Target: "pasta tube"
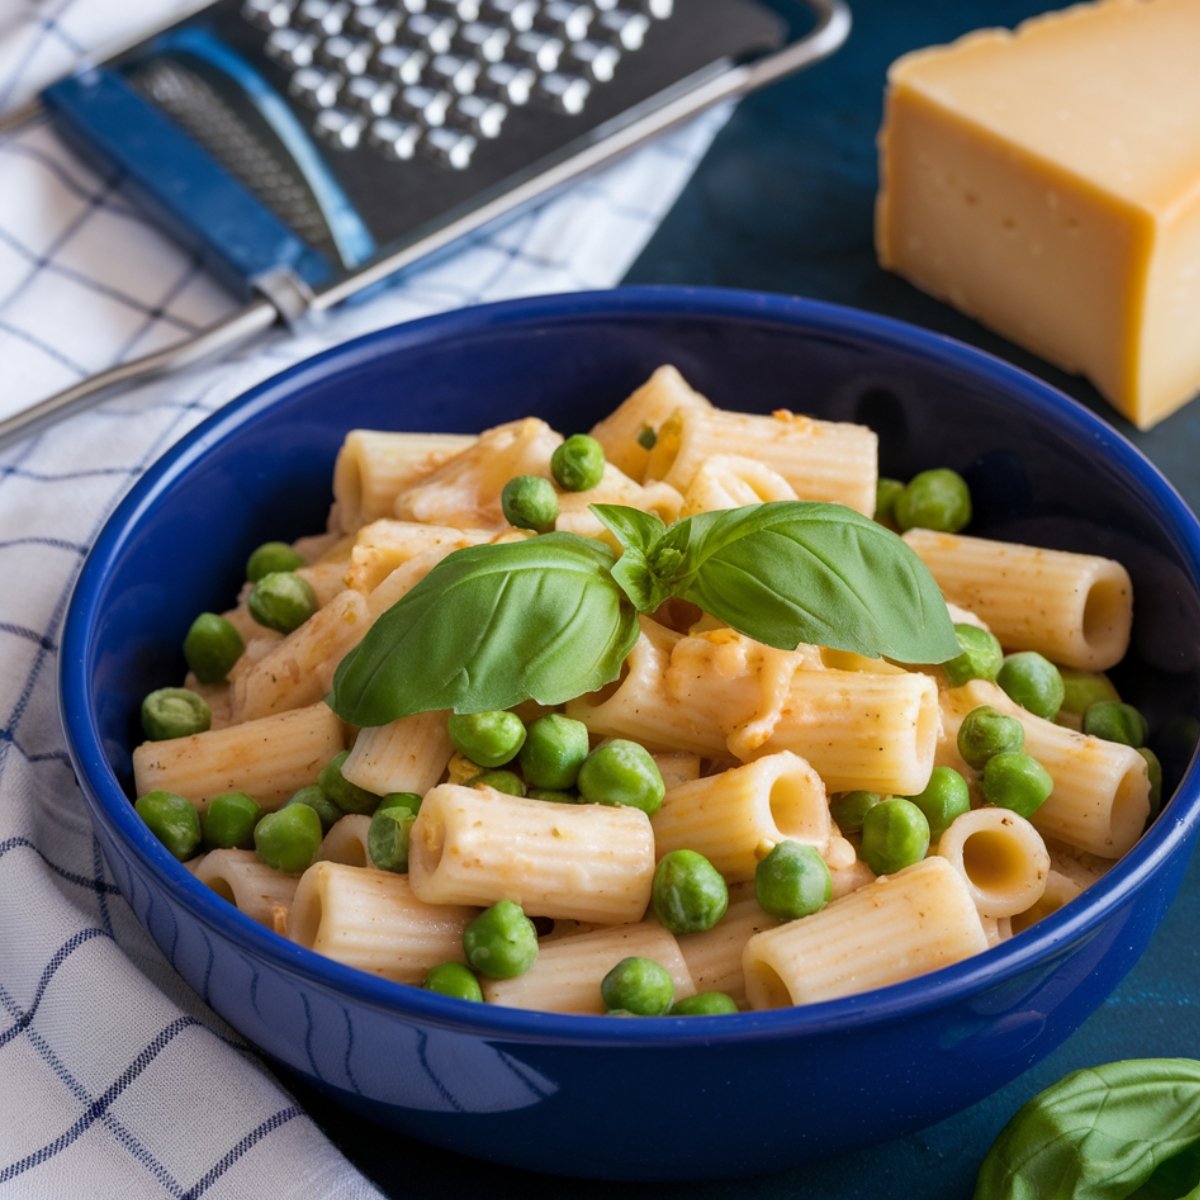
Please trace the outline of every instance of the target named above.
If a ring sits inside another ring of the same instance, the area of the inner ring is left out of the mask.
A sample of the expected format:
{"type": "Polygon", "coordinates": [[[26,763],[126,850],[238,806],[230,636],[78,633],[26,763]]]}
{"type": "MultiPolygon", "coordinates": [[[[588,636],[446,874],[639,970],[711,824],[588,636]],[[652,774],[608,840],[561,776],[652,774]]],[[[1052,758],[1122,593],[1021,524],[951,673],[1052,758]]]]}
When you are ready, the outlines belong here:
{"type": "Polygon", "coordinates": [[[1050,857],[1043,841],[1032,824],[1021,816],[1006,809],[988,806],[968,811],[954,820],[939,839],[936,851],[962,873],[981,916],[988,918],[1012,917],[1037,903],[1045,890],[1050,868],[1050,857]]]}
{"type": "Polygon", "coordinates": [[[393,571],[414,558],[433,550],[444,549],[447,554],[452,550],[485,541],[492,535],[482,531],[459,529],[447,526],[427,525],[391,519],[380,519],[359,530],[344,573],[346,586],[365,593],[371,592],[393,571]]]}
{"type": "Polygon", "coordinates": [[[371,821],[370,816],[362,814],[348,814],[337,820],[328,831],[318,847],[314,861],[329,861],[353,867],[366,867],[372,865],[369,856],[367,839],[371,821]]]}
{"type": "Polygon", "coordinates": [[[275,809],[302,787],[312,784],[323,766],[344,747],[341,722],[323,702],[216,730],[164,741],[149,741],[135,748],[133,755],[135,786],[139,795],[160,788],[183,795],[204,812],[210,797],[229,790],[245,790],[266,810],[275,809]]]}
{"type": "Polygon", "coordinates": [[[661,807],[651,820],[658,857],[677,849],[690,849],[705,856],[729,882],[753,880],[761,850],[786,839],[808,843],[824,853],[830,841],[831,824],[825,787],[815,770],[803,759],[786,750],[762,757],[754,762],[668,789],[661,807]]]}
{"type": "Polygon", "coordinates": [[[253,850],[217,849],[206,854],[192,867],[196,878],[234,905],[247,916],[269,927],[273,926],[273,912],[280,907],[287,909],[292,902],[298,883],[297,878],[269,867],[258,858],[253,850]]]}
{"type": "Polygon", "coordinates": [[[655,921],[645,921],[560,937],[540,944],[537,961],[527,973],[512,979],[482,981],[485,1001],[510,1007],[567,1013],[600,1014],[605,1012],[600,989],[602,978],[623,958],[634,956],[650,958],[664,967],[673,978],[675,999],[694,994],[696,988],[676,938],[655,921]]]}
{"type": "Polygon", "coordinates": [[[531,474],[549,477],[549,459],[563,439],[544,422],[535,418],[525,418],[487,430],[470,446],[440,466],[415,486],[401,492],[396,499],[394,515],[403,520],[480,530],[498,530],[508,527],[501,506],[501,492],[506,482],[515,476],[531,474]]]}
{"type": "Polygon", "coordinates": [[[795,489],[776,471],[755,459],[745,455],[719,454],[706,459],[693,478],[683,499],[683,506],[679,515],[686,517],[702,512],[733,508],[752,504],[797,499],[795,489]]]}
{"type": "Polygon", "coordinates": [[[362,430],[348,432],[335,462],[333,486],[337,527],[349,533],[367,522],[391,514],[397,496],[452,456],[474,443],[475,437],[471,435],[403,433],[362,430]]]}
{"type": "Polygon", "coordinates": [[[238,723],[319,702],[326,692],[337,664],[364,636],[371,622],[365,598],[359,592],[344,590],[260,658],[255,664],[235,679],[231,690],[232,720],[238,723]],[[328,664],[328,672],[321,671],[328,664]]]}
{"type": "Polygon", "coordinates": [[[568,804],[524,798],[482,788],[442,784],[427,793],[410,834],[409,875],[415,895],[429,903],[491,905],[504,898],[520,904],[528,914],[612,924],[640,920],[649,901],[655,861],[652,829],[646,814],[635,808],[568,804]]]}
{"type": "Polygon", "coordinates": [[[343,776],[351,783],[382,796],[395,792],[413,792],[422,795],[439,781],[454,750],[447,729],[448,712],[434,711],[401,718],[388,724],[361,729],[342,768],[343,776]]]}
{"type": "Polygon", "coordinates": [[[657,431],[676,410],[708,410],[712,407],[709,401],[689,386],[674,366],[666,365],[660,367],[612,413],[594,426],[590,433],[604,448],[607,460],[635,481],[642,482],[651,451],[643,444],[647,433],[657,436],[657,431]]]}
{"type": "Polygon", "coordinates": [[[975,612],[1007,649],[1032,649],[1065,666],[1102,671],[1116,664],[1128,650],[1132,621],[1132,583],[1124,566],[1108,558],[918,529],[906,532],[903,539],[921,557],[949,601],[975,612]]]}
{"type": "Polygon", "coordinates": [[[726,915],[709,931],[681,936],[677,943],[698,992],[717,991],[727,994],[741,1007],[747,1005],[742,961],[744,946],[754,934],[777,926],[779,922],[764,911],[751,890],[736,899],[732,894],[726,915]]]}
{"type": "Polygon", "coordinates": [[[678,410],[660,429],[646,468],[646,478],[663,480],[685,494],[705,462],[715,455],[730,454],[755,458],[787,481],[800,499],[841,503],[869,516],[875,512],[877,475],[877,435],[867,427],[846,423],[820,421],[781,410],[770,416],[691,408],[678,410]]]}
{"type": "Polygon", "coordinates": [[[301,876],[288,917],[287,934],[294,942],[347,965],[403,983],[420,983],[433,967],[445,961],[464,961],[463,932],[476,910],[460,906],[426,904],[414,895],[407,877],[390,872],[323,861],[315,863],[301,876]]]}
{"type": "Polygon", "coordinates": [[[945,859],[933,855],[891,876],[882,877],[811,915],[752,936],[745,946],[743,961],[748,1002],[755,1010],[824,1001],[883,987],[948,966],[987,949],[988,937],[965,880],[945,859]]]}

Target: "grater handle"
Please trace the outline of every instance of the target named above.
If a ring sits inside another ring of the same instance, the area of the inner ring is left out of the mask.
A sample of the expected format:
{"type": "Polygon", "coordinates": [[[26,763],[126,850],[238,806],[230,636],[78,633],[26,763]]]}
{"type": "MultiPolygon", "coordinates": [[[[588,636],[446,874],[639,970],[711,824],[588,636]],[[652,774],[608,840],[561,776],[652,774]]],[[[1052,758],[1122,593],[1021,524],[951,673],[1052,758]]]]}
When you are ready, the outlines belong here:
{"type": "Polygon", "coordinates": [[[70,414],[90,406],[113,389],[131,383],[144,381],[222,354],[266,331],[280,319],[279,311],[267,298],[257,297],[245,306],[186,340],[157,352],[122,363],[79,382],[0,422],[0,449],[19,439],[38,433],[70,414]]]}

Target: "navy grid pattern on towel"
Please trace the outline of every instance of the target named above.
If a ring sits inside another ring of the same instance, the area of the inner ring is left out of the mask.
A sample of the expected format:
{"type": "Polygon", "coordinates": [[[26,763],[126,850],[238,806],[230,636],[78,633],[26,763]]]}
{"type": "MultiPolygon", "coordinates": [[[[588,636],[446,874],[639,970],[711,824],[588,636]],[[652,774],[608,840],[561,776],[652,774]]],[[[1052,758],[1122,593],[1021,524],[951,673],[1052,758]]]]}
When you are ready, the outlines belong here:
{"type": "MultiPolygon", "coordinates": [[[[65,753],[56,711],[57,646],[73,580],[108,511],[148,464],[204,416],[254,383],[319,349],[373,328],[447,308],[521,294],[610,285],[620,277],[674,197],[725,115],[714,113],[376,297],[296,341],[279,334],[221,364],[138,388],[0,455],[0,649],[0,1060],[0,1198],[94,1198],[366,1197],[379,1193],[344,1159],[258,1062],[252,1051],[181,983],[132,917],[103,862],[65,753]]],[[[8,413],[111,363],[162,346],[228,311],[230,301],[180,251],[148,228],[114,180],[97,177],[61,148],[45,125],[36,122],[0,145],[0,412],[8,413]]],[[[116,28],[122,8],[161,23],[189,6],[173,0],[118,6],[103,0],[27,0],[0,21],[0,107],[16,104],[88,49],[136,31],[116,28]]]]}

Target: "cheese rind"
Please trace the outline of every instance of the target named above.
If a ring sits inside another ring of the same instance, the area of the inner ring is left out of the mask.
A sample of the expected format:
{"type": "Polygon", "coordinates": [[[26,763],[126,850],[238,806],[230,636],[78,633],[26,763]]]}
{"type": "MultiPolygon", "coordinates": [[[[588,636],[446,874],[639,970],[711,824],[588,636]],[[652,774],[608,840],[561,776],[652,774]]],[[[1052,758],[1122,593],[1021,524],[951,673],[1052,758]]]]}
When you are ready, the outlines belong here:
{"type": "Polygon", "coordinates": [[[1200,73],[1194,68],[1200,40],[1199,0],[1102,0],[1030,20],[1014,31],[978,31],[949,46],[917,51],[892,64],[880,146],[881,187],[876,212],[876,242],[881,263],[1064,369],[1085,374],[1123,414],[1145,429],[1172,412],[1200,389],[1200,73]]]}

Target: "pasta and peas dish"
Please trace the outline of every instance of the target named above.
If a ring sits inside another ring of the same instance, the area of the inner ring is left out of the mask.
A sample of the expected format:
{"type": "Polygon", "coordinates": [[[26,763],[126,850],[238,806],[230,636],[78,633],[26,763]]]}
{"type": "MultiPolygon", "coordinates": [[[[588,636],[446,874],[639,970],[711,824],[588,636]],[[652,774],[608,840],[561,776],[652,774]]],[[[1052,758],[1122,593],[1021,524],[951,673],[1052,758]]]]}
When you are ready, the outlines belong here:
{"type": "Polygon", "coordinates": [[[1133,609],[1129,574],[1112,559],[971,537],[969,489],[954,470],[934,467],[905,482],[878,478],[876,434],[858,425],[720,410],[664,366],[588,433],[565,437],[531,417],[470,436],[351,431],[337,458],[328,533],[255,550],[235,608],[197,616],[186,637],[187,685],[153,691],[142,707],[146,741],[134,751],[136,806],[155,835],[206,884],[283,936],[350,966],[453,996],[530,1009],[637,1015],[720,1013],[810,1003],[880,987],[967,959],[1068,903],[1133,846],[1156,809],[1162,780],[1141,713],[1121,700],[1106,673],[1127,651],[1133,609]]]}

